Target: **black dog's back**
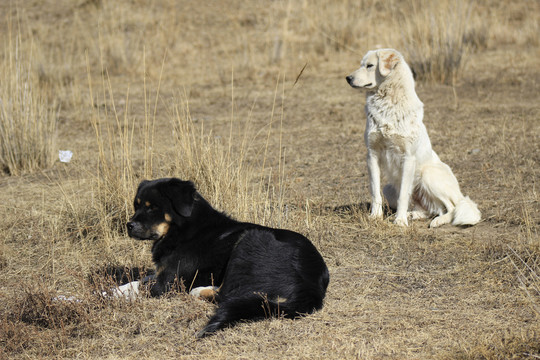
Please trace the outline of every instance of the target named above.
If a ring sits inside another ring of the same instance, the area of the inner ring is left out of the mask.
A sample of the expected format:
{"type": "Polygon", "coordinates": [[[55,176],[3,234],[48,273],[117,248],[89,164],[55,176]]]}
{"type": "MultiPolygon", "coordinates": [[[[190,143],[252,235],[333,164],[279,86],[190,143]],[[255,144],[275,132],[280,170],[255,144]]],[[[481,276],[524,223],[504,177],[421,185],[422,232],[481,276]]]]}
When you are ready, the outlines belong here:
{"type": "Polygon", "coordinates": [[[244,232],[231,254],[223,283],[218,295],[219,307],[204,329],[199,334],[199,338],[238,320],[274,316],[294,317],[310,313],[321,308],[329,280],[328,270],[321,256],[310,241],[302,235],[291,231],[258,227],[244,232]]]}

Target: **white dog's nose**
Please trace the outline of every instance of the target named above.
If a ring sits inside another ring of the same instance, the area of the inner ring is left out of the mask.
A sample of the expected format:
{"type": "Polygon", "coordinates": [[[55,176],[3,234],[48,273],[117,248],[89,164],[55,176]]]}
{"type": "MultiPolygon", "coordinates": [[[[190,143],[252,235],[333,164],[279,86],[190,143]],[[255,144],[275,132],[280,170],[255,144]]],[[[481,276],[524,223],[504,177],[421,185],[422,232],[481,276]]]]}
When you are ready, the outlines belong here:
{"type": "Polygon", "coordinates": [[[351,85],[353,80],[354,80],[353,76],[350,75],[346,77],[347,82],[351,85]]]}

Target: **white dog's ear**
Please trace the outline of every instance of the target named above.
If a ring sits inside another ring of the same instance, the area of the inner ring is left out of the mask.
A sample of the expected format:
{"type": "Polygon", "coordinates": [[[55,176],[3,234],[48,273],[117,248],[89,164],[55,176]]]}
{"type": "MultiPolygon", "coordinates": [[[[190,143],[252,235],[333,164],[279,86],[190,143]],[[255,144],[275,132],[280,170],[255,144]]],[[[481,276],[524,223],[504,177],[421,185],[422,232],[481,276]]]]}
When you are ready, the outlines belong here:
{"type": "Polygon", "coordinates": [[[396,66],[399,62],[399,55],[395,51],[391,50],[378,50],[377,53],[379,61],[379,71],[382,76],[387,76],[396,66]]]}

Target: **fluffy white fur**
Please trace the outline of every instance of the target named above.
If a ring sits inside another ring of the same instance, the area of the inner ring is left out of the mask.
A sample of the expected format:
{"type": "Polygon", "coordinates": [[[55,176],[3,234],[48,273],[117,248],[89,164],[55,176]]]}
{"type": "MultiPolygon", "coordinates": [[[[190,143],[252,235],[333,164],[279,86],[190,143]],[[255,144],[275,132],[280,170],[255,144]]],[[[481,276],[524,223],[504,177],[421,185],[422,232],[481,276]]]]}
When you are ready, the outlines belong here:
{"type": "Polygon", "coordinates": [[[368,150],[367,159],[372,200],[371,217],[382,217],[381,169],[388,183],[382,191],[391,208],[397,209],[394,223],[404,226],[408,226],[408,217],[414,219],[434,217],[429,227],[435,227],[450,223],[454,225],[474,225],[480,221],[481,215],[475,203],[468,197],[462,195],[457,180],[448,165],[442,162],[432,148],[428,134],[423,122],[423,104],[417,96],[412,72],[400,53],[392,49],[381,49],[368,52],[362,60],[360,68],[347,77],[348,83],[354,88],[367,90],[365,111],[367,118],[365,133],[365,142],[368,150]]]}

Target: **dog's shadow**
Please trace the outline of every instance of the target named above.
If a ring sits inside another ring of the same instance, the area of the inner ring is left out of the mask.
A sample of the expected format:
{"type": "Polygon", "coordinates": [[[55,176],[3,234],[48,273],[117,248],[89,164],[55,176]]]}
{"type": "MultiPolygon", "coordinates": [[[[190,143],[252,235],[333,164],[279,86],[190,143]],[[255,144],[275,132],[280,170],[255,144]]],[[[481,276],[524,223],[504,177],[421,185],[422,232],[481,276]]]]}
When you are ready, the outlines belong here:
{"type": "MultiPolygon", "coordinates": [[[[352,216],[360,214],[364,214],[369,215],[371,211],[371,202],[362,202],[355,204],[350,204],[340,205],[327,209],[341,216],[352,216]]],[[[383,217],[388,217],[396,212],[392,209],[385,203],[383,206],[383,217]]]]}
{"type": "Polygon", "coordinates": [[[154,270],[143,267],[133,267],[114,265],[109,264],[98,268],[93,269],[90,274],[88,279],[89,283],[95,286],[98,286],[104,283],[122,285],[134,281],[142,280],[154,274],[154,270]]]}

